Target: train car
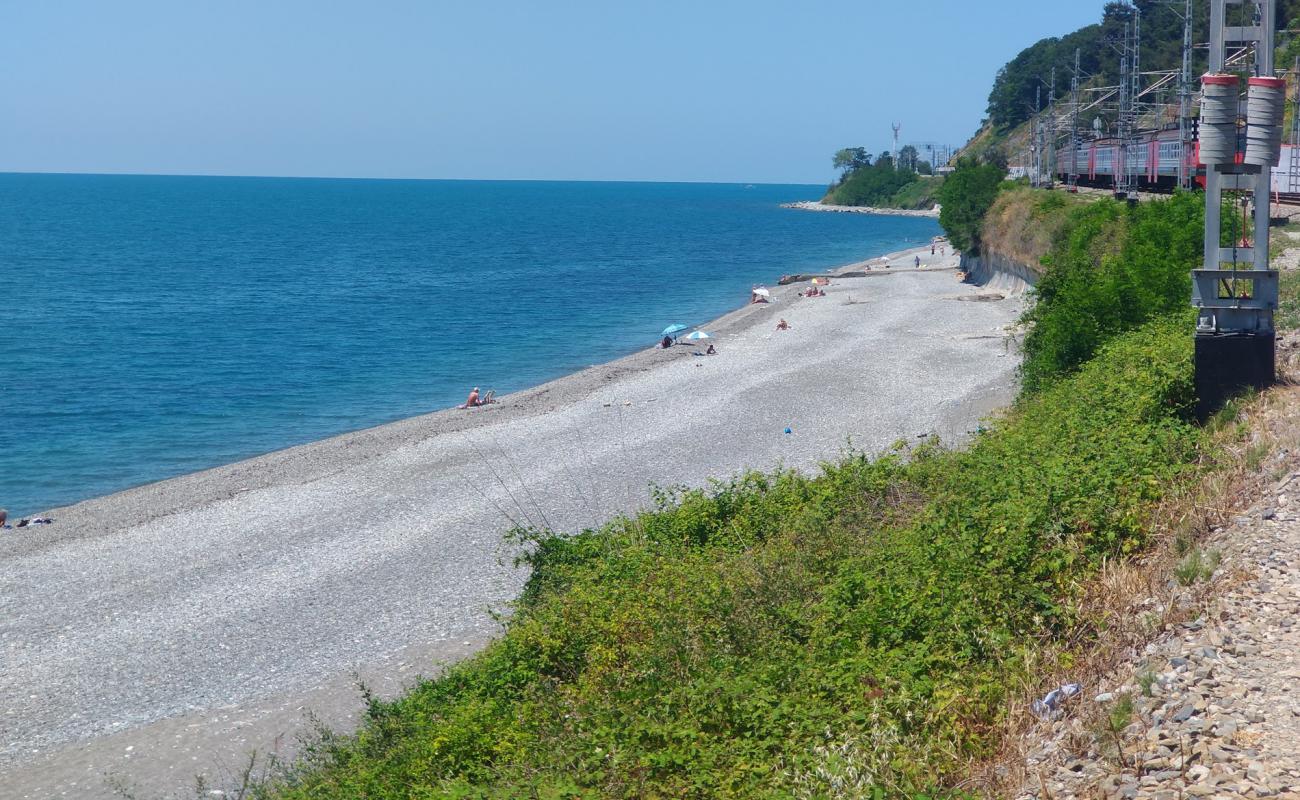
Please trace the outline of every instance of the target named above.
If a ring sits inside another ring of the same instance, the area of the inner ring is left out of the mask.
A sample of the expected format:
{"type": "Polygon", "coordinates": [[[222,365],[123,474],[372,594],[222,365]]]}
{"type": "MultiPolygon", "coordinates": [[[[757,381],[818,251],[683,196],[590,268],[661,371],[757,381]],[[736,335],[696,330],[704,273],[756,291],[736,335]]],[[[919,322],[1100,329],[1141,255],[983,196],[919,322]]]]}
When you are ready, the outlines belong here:
{"type": "Polygon", "coordinates": [[[1300,146],[1283,144],[1279,164],[1272,169],[1271,180],[1271,190],[1279,200],[1287,200],[1293,202],[1300,202],[1300,146]]]}
{"type": "MultiPolygon", "coordinates": [[[[1177,186],[1180,159],[1186,158],[1187,168],[1197,186],[1204,186],[1204,165],[1199,163],[1197,143],[1194,138],[1184,154],[1178,128],[1171,128],[1140,132],[1128,149],[1129,173],[1136,176],[1138,190],[1154,192],[1169,192],[1177,186]]],[[[1068,183],[1071,173],[1077,173],[1079,185],[1108,189],[1116,188],[1116,168],[1120,160],[1120,141],[1113,136],[1081,140],[1073,151],[1068,144],[1057,149],[1055,177],[1062,183],[1068,183]]],[[[1270,188],[1276,199],[1283,202],[1300,203],[1300,145],[1283,144],[1279,163],[1271,169],[1270,188]]]]}
{"type": "MultiPolygon", "coordinates": [[[[1186,158],[1190,170],[1197,170],[1195,148],[1190,148],[1184,155],[1177,128],[1139,132],[1127,150],[1128,172],[1136,177],[1138,189],[1145,191],[1172,191],[1177,185],[1180,159],[1186,158]]],[[[1073,150],[1069,145],[1057,149],[1056,172],[1059,181],[1068,182],[1070,174],[1078,174],[1078,185],[1106,188],[1115,188],[1117,168],[1121,165],[1121,141],[1113,136],[1079,141],[1073,150]]]]}

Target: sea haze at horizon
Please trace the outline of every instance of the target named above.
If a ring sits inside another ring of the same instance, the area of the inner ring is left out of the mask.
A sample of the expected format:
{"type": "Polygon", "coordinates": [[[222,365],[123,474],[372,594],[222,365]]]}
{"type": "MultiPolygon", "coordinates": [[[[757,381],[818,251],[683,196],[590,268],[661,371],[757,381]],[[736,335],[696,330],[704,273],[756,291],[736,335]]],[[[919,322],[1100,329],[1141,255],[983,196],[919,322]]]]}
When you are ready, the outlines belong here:
{"type": "Polygon", "coordinates": [[[0,505],[24,515],[329,436],[449,407],[476,385],[504,395],[652,345],[668,323],[702,324],[744,303],[751,284],[773,282],[783,272],[820,270],[921,243],[940,231],[934,219],[791,211],[779,203],[819,198],[825,187],[810,185],[607,183],[0,174],[0,261],[7,304],[0,340],[0,505]]]}

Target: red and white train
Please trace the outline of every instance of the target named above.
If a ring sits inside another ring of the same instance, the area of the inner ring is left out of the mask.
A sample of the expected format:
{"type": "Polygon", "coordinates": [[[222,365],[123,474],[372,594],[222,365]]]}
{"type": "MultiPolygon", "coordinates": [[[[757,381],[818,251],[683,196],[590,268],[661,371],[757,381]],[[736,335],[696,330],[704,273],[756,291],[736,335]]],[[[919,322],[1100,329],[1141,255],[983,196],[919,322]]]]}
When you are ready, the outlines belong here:
{"type": "MultiPolygon", "coordinates": [[[[1198,185],[1203,185],[1204,167],[1198,160],[1196,141],[1184,154],[1177,127],[1140,132],[1128,148],[1129,174],[1136,176],[1138,189],[1145,191],[1172,191],[1177,185],[1180,159],[1186,158],[1187,168],[1198,185]]],[[[1056,155],[1056,177],[1060,182],[1068,182],[1069,176],[1077,172],[1077,184],[1101,188],[1115,188],[1117,168],[1120,163],[1120,141],[1112,136],[1082,140],[1074,150],[1067,144],[1058,147],[1056,155]]],[[[1272,191],[1284,199],[1300,200],[1300,168],[1292,158],[1293,145],[1283,144],[1279,164],[1273,167],[1271,181],[1272,191]]]]}

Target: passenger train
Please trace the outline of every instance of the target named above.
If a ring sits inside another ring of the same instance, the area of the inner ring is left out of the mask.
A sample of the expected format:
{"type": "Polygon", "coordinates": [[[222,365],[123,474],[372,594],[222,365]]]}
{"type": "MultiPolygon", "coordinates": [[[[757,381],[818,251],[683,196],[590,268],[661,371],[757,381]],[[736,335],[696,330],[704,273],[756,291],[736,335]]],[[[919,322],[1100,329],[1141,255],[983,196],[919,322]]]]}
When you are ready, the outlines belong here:
{"type": "MultiPolygon", "coordinates": [[[[1188,169],[1198,185],[1204,185],[1204,166],[1199,163],[1197,143],[1193,141],[1188,153],[1184,154],[1177,127],[1139,132],[1128,149],[1129,173],[1136,176],[1138,189],[1145,191],[1172,191],[1177,185],[1180,158],[1186,157],[1188,169]]],[[[1071,174],[1077,172],[1079,185],[1103,188],[1115,188],[1116,167],[1120,162],[1120,141],[1112,136],[1082,140],[1073,152],[1068,144],[1058,147],[1056,155],[1056,178],[1066,184],[1071,174]]],[[[1284,144],[1279,164],[1272,167],[1271,190],[1281,198],[1300,201],[1300,167],[1293,167],[1292,145],[1284,144]]]]}

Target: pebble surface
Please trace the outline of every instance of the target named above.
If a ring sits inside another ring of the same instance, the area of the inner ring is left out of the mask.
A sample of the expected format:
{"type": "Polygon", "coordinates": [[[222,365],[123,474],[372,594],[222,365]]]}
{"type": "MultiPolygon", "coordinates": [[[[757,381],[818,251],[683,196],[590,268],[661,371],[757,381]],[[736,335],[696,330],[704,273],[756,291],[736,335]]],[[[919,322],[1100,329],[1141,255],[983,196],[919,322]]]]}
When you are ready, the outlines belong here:
{"type": "Polygon", "coordinates": [[[235,770],[249,749],[288,753],[308,711],[346,731],[360,707],[354,672],[381,695],[391,695],[442,661],[463,657],[501,629],[489,612],[505,610],[523,581],[501,539],[513,522],[576,530],[647,503],[649,483],[699,485],[745,468],[814,468],[849,447],[872,452],[934,433],[951,442],[1014,392],[1016,350],[1006,337],[1022,306],[1017,299],[953,303],[981,291],[954,279],[955,257],[932,259],[926,249],[896,255],[893,269],[834,280],[823,298],[797,298],[798,286],[774,287],[772,304],[747,306],[717,322],[716,357],[693,357],[689,346],[646,351],[516,395],[488,408],[439,412],[55,510],[56,525],[0,537],[0,791],[4,799],[113,796],[104,777],[119,776],[146,798],[181,791],[219,762],[235,770]],[[899,269],[918,253],[924,269],[899,269]],[[787,318],[791,330],[775,331],[777,318],[787,318]]]}
{"type": "Polygon", "coordinates": [[[1130,800],[1175,800],[1190,797],[1300,798],[1300,592],[1300,471],[1284,477],[1252,510],[1212,534],[1205,547],[1223,557],[1210,578],[1220,588],[1197,618],[1171,627],[1113,675],[1105,693],[1083,691],[1081,703],[1094,703],[1106,714],[1126,698],[1133,703],[1132,721],[1116,735],[1100,734],[1080,721],[1079,707],[1058,712],[1064,718],[1045,723],[1038,732],[1046,740],[1031,750],[1026,761],[1031,779],[1023,798],[1103,797],[1130,800]]]}

